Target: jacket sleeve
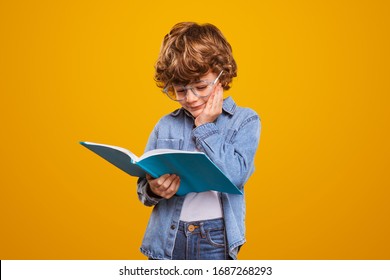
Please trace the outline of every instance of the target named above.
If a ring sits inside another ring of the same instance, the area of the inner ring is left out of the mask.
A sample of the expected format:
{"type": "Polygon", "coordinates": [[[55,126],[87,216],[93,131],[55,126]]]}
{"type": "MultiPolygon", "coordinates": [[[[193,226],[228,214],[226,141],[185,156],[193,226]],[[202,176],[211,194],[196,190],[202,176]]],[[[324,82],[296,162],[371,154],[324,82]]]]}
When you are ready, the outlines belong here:
{"type": "MultiPolygon", "coordinates": [[[[163,198],[158,196],[151,192],[150,187],[145,177],[140,177],[137,182],[137,192],[139,200],[146,206],[152,206],[156,205],[159,201],[163,199],[163,198]]],[[[145,152],[156,148],[157,136],[157,124],[150,136],[146,147],[145,152]]]]}
{"type": "Polygon", "coordinates": [[[238,128],[232,132],[232,133],[227,140],[226,136],[222,138],[222,134],[214,123],[207,123],[195,128],[192,132],[196,142],[196,146],[200,151],[205,152],[208,156],[221,170],[237,187],[242,188],[254,170],[254,158],[259,142],[261,128],[261,124],[259,116],[254,111],[250,111],[247,118],[242,121],[238,128]]]}

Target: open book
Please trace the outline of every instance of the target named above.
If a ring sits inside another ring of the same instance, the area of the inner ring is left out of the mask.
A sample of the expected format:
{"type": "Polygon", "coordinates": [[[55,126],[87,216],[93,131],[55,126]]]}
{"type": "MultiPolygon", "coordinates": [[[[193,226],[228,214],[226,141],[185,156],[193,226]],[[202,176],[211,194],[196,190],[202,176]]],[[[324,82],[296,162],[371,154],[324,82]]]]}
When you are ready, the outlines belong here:
{"type": "Polygon", "coordinates": [[[128,150],[120,147],[89,142],[81,142],[79,143],[89,149],[120,169],[132,176],[141,177],[145,177],[148,172],[152,177],[157,178],[165,174],[177,174],[180,178],[180,187],[176,194],[180,196],[184,195],[190,192],[202,192],[211,190],[235,194],[243,194],[203,152],[192,152],[179,150],[159,149],[149,151],[140,157],[136,156],[128,150]]]}

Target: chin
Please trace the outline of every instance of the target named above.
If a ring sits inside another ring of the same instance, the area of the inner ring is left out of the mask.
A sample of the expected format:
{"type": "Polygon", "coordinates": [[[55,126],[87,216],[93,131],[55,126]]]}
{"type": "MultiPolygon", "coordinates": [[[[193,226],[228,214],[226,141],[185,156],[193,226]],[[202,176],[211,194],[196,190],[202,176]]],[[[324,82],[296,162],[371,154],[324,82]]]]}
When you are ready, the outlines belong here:
{"type": "Polygon", "coordinates": [[[190,111],[189,111],[194,118],[196,118],[202,113],[203,109],[202,110],[190,111]]]}
{"type": "Polygon", "coordinates": [[[203,111],[204,107],[203,105],[202,107],[195,110],[191,110],[190,108],[184,108],[188,111],[189,111],[194,118],[198,117],[203,111]]]}

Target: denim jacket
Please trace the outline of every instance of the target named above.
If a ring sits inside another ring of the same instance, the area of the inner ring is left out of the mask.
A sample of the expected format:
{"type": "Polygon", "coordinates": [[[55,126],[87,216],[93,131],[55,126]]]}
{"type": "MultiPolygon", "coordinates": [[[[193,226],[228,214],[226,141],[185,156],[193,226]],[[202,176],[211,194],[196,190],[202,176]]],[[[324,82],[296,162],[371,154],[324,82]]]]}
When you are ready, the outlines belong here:
{"type": "MultiPolygon", "coordinates": [[[[261,127],[259,116],[252,109],[238,107],[231,97],[223,101],[223,113],[212,123],[208,123],[195,127],[192,115],[182,108],[160,119],[150,136],[145,151],[159,148],[168,149],[176,149],[192,151],[197,150],[205,153],[221,170],[232,182],[244,192],[244,185],[254,170],[254,157],[258,146],[261,127]]],[[[158,198],[151,196],[148,184],[145,178],[139,178],[137,191],[140,201],[147,206],[154,206],[144,237],[140,250],[144,254],[150,258],[157,259],[171,259],[178,227],[181,210],[184,200],[184,196],[174,196],[169,199],[158,198]]],[[[236,260],[239,249],[245,242],[245,204],[244,195],[239,195],[220,193],[221,203],[225,224],[229,255],[236,260]]]]}

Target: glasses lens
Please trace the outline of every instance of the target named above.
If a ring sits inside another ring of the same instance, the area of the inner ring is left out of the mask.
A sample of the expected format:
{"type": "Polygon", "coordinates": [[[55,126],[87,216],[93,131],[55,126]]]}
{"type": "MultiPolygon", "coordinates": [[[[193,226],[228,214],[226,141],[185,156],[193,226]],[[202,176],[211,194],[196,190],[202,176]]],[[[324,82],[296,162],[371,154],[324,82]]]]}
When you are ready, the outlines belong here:
{"type": "Polygon", "coordinates": [[[175,86],[173,87],[174,89],[176,99],[174,99],[179,101],[184,99],[186,95],[187,89],[186,87],[182,86],[175,86]]]}
{"type": "Polygon", "coordinates": [[[166,88],[163,91],[169,98],[175,101],[177,101],[177,98],[175,90],[172,86],[170,86],[166,88]]]}
{"type": "Polygon", "coordinates": [[[201,97],[205,97],[211,94],[211,88],[210,83],[209,83],[205,81],[199,81],[193,85],[193,89],[196,91],[197,95],[201,97]]]}
{"type": "Polygon", "coordinates": [[[175,101],[181,101],[185,99],[189,89],[190,90],[197,96],[200,97],[206,97],[210,95],[212,91],[212,86],[210,82],[206,81],[200,81],[195,83],[190,86],[185,87],[185,86],[176,85],[170,86],[164,89],[164,91],[170,99],[171,99],[175,101]]]}

